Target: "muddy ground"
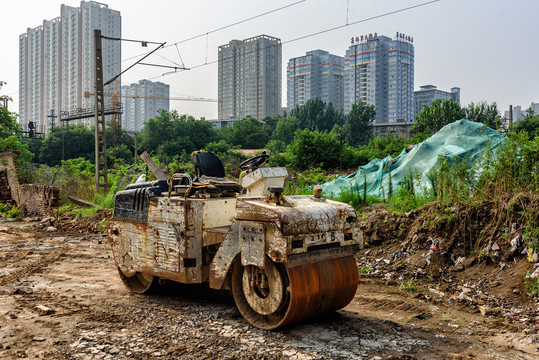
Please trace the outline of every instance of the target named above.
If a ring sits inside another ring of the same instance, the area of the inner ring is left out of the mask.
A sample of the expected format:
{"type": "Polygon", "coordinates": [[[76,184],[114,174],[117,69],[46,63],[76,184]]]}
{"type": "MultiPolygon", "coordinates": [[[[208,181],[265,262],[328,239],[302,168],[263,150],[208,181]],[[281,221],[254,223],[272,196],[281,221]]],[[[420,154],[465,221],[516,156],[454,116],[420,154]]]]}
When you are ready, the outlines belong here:
{"type": "MultiPolygon", "coordinates": [[[[481,253],[482,243],[458,246],[459,239],[452,235],[464,220],[450,214],[445,223],[425,224],[424,214],[437,209],[397,216],[378,210],[362,215],[368,244],[357,256],[361,276],[357,293],[351,304],[342,310],[271,332],[250,327],[236,310],[230,293],[213,291],[201,286],[172,286],[166,293],[148,296],[131,294],[124,287],[118,275],[106,237],[95,223],[82,224],[65,218],[63,222],[39,221],[0,222],[0,359],[36,358],[41,359],[533,359],[539,358],[539,345],[537,303],[528,294],[522,277],[535,266],[522,255],[506,255],[511,251],[506,242],[498,241],[499,251],[486,237],[487,255],[481,253]],[[373,222],[380,223],[378,227],[369,226],[373,222]],[[460,248],[469,245],[468,251],[460,248]]],[[[517,224],[508,238],[518,235],[518,219],[517,224]]],[[[467,209],[455,209],[459,216],[467,209]]],[[[470,234],[462,233],[460,238],[467,239],[470,234]]],[[[482,218],[493,217],[488,212],[482,218]]]]}

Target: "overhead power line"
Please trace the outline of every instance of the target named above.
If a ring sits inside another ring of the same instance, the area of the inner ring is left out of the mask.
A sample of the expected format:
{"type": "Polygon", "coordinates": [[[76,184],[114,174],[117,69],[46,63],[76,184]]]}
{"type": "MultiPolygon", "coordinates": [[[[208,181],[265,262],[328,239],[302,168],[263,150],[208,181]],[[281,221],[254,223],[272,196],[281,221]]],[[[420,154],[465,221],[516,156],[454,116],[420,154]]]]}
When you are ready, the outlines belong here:
{"type": "MultiPolygon", "coordinates": [[[[441,1],[442,0],[432,0],[426,2],[392,11],[388,12],[378,15],[367,18],[326,29],[308,34],[295,38],[281,42],[281,45],[287,44],[308,38],[314,36],[319,35],[340,29],[381,18],[410,10],[432,4],[433,3],[441,1]]],[[[217,63],[219,60],[212,60],[214,61],[207,62],[192,66],[189,68],[190,70],[198,68],[217,63]]],[[[166,73],[148,79],[151,80],[163,77],[173,73],[166,73]]],[[[261,49],[256,49],[249,51],[245,52],[245,54],[253,53],[261,49]]],[[[270,45],[265,48],[273,47],[277,45],[270,45]]]]}

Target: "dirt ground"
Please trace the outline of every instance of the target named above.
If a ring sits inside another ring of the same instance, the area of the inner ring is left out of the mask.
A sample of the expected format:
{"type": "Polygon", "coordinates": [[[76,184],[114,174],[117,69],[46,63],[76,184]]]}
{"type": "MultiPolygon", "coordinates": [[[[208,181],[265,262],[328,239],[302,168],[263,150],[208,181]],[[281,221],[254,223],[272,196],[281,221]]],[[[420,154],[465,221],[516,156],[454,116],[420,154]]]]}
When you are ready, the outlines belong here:
{"type": "MultiPolygon", "coordinates": [[[[523,255],[489,260],[468,250],[462,253],[463,261],[446,262],[460,247],[452,243],[454,251],[446,247],[451,237],[451,224],[436,224],[431,229],[416,227],[423,214],[415,214],[394,218],[382,210],[363,215],[369,243],[357,256],[361,276],[357,293],[351,304],[342,310],[271,332],[250,327],[236,310],[230,293],[213,291],[201,286],[169,286],[166,292],[156,295],[135,295],[128,292],[119,278],[106,237],[95,225],[80,226],[76,221],[68,220],[55,224],[57,231],[45,221],[0,222],[0,359],[34,358],[43,359],[458,359],[539,359],[539,346],[537,302],[526,294],[522,275],[534,267],[523,255]],[[387,225],[384,229],[367,226],[370,220],[387,225]],[[436,252],[431,250],[431,243],[437,244],[436,252]]],[[[501,257],[507,244],[499,244],[501,257]]]]}

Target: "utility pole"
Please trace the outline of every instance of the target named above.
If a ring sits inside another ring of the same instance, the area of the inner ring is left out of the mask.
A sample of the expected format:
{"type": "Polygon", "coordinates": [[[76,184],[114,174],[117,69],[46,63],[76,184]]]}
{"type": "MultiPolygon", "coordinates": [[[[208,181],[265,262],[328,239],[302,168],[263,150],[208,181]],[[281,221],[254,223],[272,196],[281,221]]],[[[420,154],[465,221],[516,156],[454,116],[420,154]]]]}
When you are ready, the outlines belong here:
{"type": "Polygon", "coordinates": [[[50,119],[50,127],[51,131],[52,131],[55,125],[55,119],[58,117],[55,114],[55,110],[51,108],[50,113],[47,117],[50,119]]]}
{"type": "Polygon", "coordinates": [[[100,188],[103,188],[105,193],[108,191],[107,174],[106,147],[106,139],[105,132],[106,126],[105,115],[104,92],[102,57],[102,43],[101,30],[95,28],[94,33],[94,51],[95,57],[94,61],[95,81],[95,164],[96,190],[99,194],[100,188]]]}

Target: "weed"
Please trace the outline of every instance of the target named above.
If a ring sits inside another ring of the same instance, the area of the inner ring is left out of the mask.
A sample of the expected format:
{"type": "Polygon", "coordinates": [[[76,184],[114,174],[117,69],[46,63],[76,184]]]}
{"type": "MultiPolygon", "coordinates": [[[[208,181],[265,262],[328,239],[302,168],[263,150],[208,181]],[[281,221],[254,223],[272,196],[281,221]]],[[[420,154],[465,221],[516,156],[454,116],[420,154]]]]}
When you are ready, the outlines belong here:
{"type": "Polygon", "coordinates": [[[13,206],[6,204],[0,203],[0,215],[7,218],[18,218],[21,216],[22,212],[22,208],[18,206],[13,206]]]}
{"type": "Polygon", "coordinates": [[[364,267],[358,268],[358,275],[363,276],[369,275],[373,273],[373,269],[369,267],[365,266],[364,267]]]}
{"type": "Polygon", "coordinates": [[[418,289],[414,282],[414,279],[411,279],[407,282],[405,282],[400,285],[400,289],[403,290],[410,292],[416,292],[418,289]]]}
{"type": "Polygon", "coordinates": [[[533,278],[532,279],[529,271],[528,271],[525,277],[525,278],[524,282],[528,289],[529,294],[533,297],[537,297],[539,294],[539,277],[533,278]]]}

